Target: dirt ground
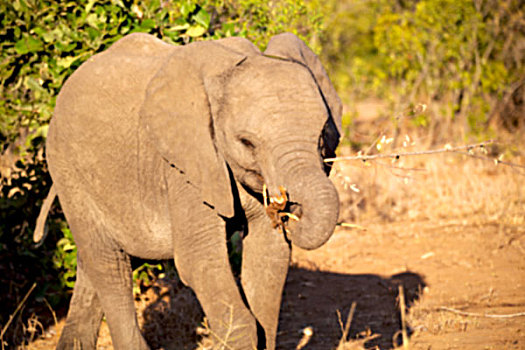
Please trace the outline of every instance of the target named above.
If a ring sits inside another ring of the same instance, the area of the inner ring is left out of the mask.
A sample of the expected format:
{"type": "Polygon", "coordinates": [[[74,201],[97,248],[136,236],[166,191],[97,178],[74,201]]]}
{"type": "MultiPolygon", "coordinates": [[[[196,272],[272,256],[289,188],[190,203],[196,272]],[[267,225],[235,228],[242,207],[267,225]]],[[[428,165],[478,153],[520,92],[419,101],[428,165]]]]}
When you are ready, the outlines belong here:
{"type": "MultiPolygon", "coordinates": [[[[308,326],[313,328],[313,335],[304,349],[336,349],[343,333],[338,320],[337,309],[345,322],[352,302],[357,304],[350,328],[348,349],[359,349],[357,340],[375,334],[381,336],[364,343],[365,348],[390,349],[401,343],[401,324],[398,299],[398,286],[402,285],[407,299],[409,343],[410,349],[525,349],[525,226],[469,225],[461,221],[451,221],[438,224],[430,222],[401,222],[387,225],[383,224],[369,225],[366,230],[339,228],[327,244],[320,249],[310,252],[294,249],[293,264],[289,274],[284,294],[278,340],[278,349],[295,349],[302,336],[302,330],[308,326]],[[496,319],[490,315],[503,315],[496,319]]],[[[170,327],[180,332],[181,323],[191,328],[185,330],[193,335],[186,340],[190,343],[196,338],[192,324],[197,326],[200,310],[191,293],[178,284],[154,292],[145,308],[138,305],[150,318],[150,324],[167,324],[169,329],[149,328],[156,334],[147,336],[155,344],[169,349],[170,327]],[[171,306],[186,309],[170,313],[172,320],[166,320],[162,312],[168,306],[166,294],[171,295],[171,306]],[[163,298],[154,297],[165,294],[163,298]]],[[[28,349],[53,349],[64,321],[60,321],[57,328],[48,329],[43,338],[30,345],[28,349]]],[[[113,349],[105,323],[101,331],[98,349],[113,349]]]]}
{"type": "MultiPolygon", "coordinates": [[[[285,299],[283,322],[285,331],[288,318],[308,318],[319,336],[311,341],[311,349],[330,349],[336,346],[341,333],[333,310],[340,309],[345,316],[352,301],[357,305],[351,328],[351,339],[367,329],[382,336],[364,345],[368,347],[377,344],[382,349],[392,348],[399,341],[400,319],[397,298],[399,284],[403,285],[409,302],[408,325],[412,334],[408,343],[412,349],[525,349],[525,317],[499,318],[464,316],[444,308],[478,314],[510,315],[525,311],[525,251],[525,227],[469,226],[453,221],[437,226],[429,222],[410,222],[372,226],[365,232],[358,233],[339,230],[325,247],[313,252],[295,252],[296,265],[302,267],[314,266],[317,271],[305,274],[301,269],[293,271],[285,299]],[[302,284],[303,288],[298,287],[305,299],[291,295],[293,286],[302,284]],[[501,245],[502,234],[513,243],[501,245]],[[313,286],[325,286],[323,291],[313,286]],[[309,287],[305,280],[314,285],[309,287]]],[[[283,349],[292,348],[292,343],[286,343],[283,338],[283,349]]]]}

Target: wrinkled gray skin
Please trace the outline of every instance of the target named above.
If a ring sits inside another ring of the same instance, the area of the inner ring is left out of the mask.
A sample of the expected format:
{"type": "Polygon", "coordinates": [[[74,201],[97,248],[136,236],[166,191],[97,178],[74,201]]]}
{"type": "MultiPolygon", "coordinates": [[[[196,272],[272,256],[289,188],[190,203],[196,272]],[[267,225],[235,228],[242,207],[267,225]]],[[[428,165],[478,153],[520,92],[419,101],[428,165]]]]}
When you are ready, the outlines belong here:
{"type": "Polygon", "coordinates": [[[274,348],[282,290],[289,264],[291,243],[308,250],[322,245],[332,234],[338,215],[338,194],[329,179],[322,158],[333,154],[340,135],[341,103],[318,59],[294,34],[282,34],[273,38],[263,54],[245,39],[234,38],[175,47],[146,34],[132,34],[115,43],[110,49],[89,59],[68,79],[58,97],[54,116],[50,124],[47,145],[47,160],[56,190],[78,248],[77,279],[65,327],[57,349],[94,349],[101,317],[106,316],[115,349],[149,349],[137,325],[132,294],[130,256],[151,259],[173,258],[181,279],[194,290],[202,306],[214,335],[234,349],[274,348]],[[263,183],[267,185],[270,197],[279,197],[279,185],[287,189],[292,211],[301,219],[287,222],[287,236],[271,224],[262,202],[263,183]],[[237,286],[228,261],[226,221],[247,222],[243,244],[241,288],[237,286]],[[257,334],[257,321],[264,331],[257,334]]]}

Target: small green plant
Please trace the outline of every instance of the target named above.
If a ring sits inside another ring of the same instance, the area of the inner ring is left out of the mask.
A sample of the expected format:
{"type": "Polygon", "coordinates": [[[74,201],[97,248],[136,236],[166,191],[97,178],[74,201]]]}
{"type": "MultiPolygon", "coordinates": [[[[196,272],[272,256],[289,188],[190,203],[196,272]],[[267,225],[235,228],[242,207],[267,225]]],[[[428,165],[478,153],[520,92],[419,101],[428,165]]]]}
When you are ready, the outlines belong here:
{"type": "Polygon", "coordinates": [[[60,277],[60,281],[62,285],[70,288],[74,288],[75,281],[77,262],[77,249],[72,236],[70,229],[65,227],[60,231],[63,233],[63,237],[57,241],[55,253],[53,261],[56,268],[63,272],[60,277]]]}
{"type": "Polygon", "coordinates": [[[242,262],[242,231],[235,231],[229,239],[227,243],[228,247],[229,259],[232,270],[235,275],[238,276],[240,275],[242,262]]]}
{"type": "Polygon", "coordinates": [[[132,275],[134,283],[133,284],[133,292],[134,296],[137,296],[146,289],[152,286],[157,279],[161,279],[165,277],[164,268],[162,263],[156,264],[144,263],[139,267],[134,270],[132,275]]]}

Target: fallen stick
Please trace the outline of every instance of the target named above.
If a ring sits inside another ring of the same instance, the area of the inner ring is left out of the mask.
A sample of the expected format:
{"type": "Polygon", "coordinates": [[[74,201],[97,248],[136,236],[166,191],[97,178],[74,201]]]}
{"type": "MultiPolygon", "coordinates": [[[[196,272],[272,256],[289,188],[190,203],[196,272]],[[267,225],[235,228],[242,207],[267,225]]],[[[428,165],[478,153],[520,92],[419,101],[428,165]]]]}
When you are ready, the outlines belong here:
{"type": "Polygon", "coordinates": [[[521,317],[525,316],[525,312],[516,313],[512,314],[486,314],[467,312],[448,307],[442,306],[437,309],[440,310],[450,312],[465,316],[479,317],[492,318],[510,318],[521,317]]]}
{"type": "Polygon", "coordinates": [[[406,321],[406,306],[405,302],[404,289],[402,285],[399,285],[398,289],[399,291],[399,306],[401,315],[402,335],[402,341],[403,349],[408,350],[409,348],[408,334],[407,330],[406,321]]]}
{"type": "Polygon", "coordinates": [[[337,226],[339,226],[349,228],[359,229],[365,231],[367,230],[367,228],[360,225],[354,224],[346,223],[342,222],[344,223],[338,223],[337,226]]]}

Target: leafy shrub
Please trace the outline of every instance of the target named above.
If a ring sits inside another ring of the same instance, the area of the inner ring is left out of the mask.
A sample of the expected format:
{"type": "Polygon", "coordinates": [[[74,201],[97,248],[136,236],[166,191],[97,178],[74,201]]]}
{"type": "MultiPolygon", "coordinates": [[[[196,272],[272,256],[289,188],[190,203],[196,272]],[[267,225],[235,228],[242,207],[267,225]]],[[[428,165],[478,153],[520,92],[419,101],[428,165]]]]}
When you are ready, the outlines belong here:
{"type": "Polygon", "coordinates": [[[133,270],[132,278],[134,282],[133,289],[133,293],[135,297],[145,290],[150,287],[157,278],[163,279],[166,276],[163,272],[163,265],[159,263],[160,264],[151,264],[146,262],[142,264],[137,268],[133,270]]]}
{"type": "Polygon", "coordinates": [[[66,227],[62,228],[63,237],[57,241],[55,253],[53,260],[56,268],[64,272],[60,279],[62,286],[66,287],[73,288],[75,281],[77,262],[77,249],[70,230],[66,227]]]}
{"type": "Polygon", "coordinates": [[[374,95],[391,100],[395,111],[420,102],[438,104],[444,109],[428,109],[425,114],[418,116],[419,125],[441,122],[446,123],[456,122],[463,134],[483,132],[498,103],[514,92],[525,74],[523,50],[518,49],[525,27],[523,20],[524,9],[520,1],[514,0],[499,1],[493,0],[470,1],[436,0],[404,1],[364,0],[359,2],[347,1],[332,1],[330,11],[337,14],[328,23],[322,40],[323,54],[332,69],[337,85],[342,89],[346,89],[355,97],[374,95]]]}

